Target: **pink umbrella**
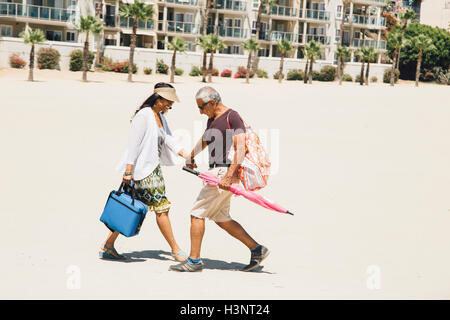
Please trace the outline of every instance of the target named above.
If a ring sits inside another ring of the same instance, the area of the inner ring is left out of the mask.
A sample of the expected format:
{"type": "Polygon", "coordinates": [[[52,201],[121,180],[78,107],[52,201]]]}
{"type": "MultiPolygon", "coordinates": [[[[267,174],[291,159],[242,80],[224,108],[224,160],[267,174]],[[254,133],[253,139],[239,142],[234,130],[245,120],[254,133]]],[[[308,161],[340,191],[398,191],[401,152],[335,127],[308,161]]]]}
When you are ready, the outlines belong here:
{"type": "MultiPolygon", "coordinates": [[[[270,200],[256,193],[251,191],[247,191],[242,187],[238,184],[232,184],[230,187],[230,191],[237,196],[242,196],[251,201],[265,208],[279,212],[289,214],[294,215],[286,209],[270,200]]],[[[199,172],[183,166],[183,170],[187,171],[193,174],[198,176],[209,185],[216,186],[220,183],[220,179],[216,176],[211,173],[207,172],[199,172]]]]}

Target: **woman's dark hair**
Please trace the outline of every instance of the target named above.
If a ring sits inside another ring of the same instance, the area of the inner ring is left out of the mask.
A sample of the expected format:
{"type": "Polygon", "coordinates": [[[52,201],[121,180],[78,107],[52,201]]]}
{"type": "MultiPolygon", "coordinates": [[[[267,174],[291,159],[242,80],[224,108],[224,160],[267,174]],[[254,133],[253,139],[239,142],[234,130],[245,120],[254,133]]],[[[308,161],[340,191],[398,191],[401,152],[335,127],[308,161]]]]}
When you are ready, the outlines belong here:
{"type": "MultiPolygon", "coordinates": [[[[153,94],[149,96],[135,112],[133,116],[133,117],[142,109],[148,107],[153,107],[157,99],[162,98],[159,94],[155,93],[153,93],[153,94]]],[[[167,83],[161,82],[156,84],[155,83],[154,89],[166,87],[173,88],[173,86],[167,83]]]]}

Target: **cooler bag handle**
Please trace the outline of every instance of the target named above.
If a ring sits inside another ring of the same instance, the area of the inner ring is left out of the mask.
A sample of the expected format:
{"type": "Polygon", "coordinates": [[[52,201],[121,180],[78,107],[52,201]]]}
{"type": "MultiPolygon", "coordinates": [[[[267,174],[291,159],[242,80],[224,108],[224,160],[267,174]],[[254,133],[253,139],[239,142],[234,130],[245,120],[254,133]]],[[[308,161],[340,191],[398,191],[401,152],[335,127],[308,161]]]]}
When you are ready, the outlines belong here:
{"type": "MultiPolygon", "coordinates": [[[[136,193],[134,185],[134,184],[135,183],[131,184],[130,183],[131,191],[130,195],[132,199],[132,206],[134,206],[134,202],[136,197],[136,193]]],[[[126,183],[122,182],[117,192],[116,191],[116,195],[120,195],[122,191],[123,188],[125,184],[126,183]]]]}

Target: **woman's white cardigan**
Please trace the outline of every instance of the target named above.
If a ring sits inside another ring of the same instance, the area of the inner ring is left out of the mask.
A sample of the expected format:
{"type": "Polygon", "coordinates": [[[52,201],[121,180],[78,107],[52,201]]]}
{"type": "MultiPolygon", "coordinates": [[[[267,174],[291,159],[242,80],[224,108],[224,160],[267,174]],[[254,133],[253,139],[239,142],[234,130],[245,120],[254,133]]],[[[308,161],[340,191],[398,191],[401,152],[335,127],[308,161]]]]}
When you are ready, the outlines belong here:
{"type": "Polygon", "coordinates": [[[179,153],[182,148],[177,142],[175,138],[169,134],[166,129],[166,134],[160,158],[158,154],[158,128],[154,114],[150,106],[140,110],[134,117],[131,123],[130,131],[127,148],[121,160],[116,169],[123,174],[125,171],[127,164],[134,164],[134,179],[139,180],[143,179],[152,173],[155,168],[160,164],[168,166],[175,165],[173,156],[179,153]]]}

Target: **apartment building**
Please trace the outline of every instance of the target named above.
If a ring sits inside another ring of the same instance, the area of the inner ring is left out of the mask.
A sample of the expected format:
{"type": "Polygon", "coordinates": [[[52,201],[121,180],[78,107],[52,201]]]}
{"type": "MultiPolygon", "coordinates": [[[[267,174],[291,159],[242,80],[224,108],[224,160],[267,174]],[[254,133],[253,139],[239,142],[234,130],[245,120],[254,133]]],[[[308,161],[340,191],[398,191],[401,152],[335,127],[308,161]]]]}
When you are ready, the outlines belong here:
{"type": "MultiPolygon", "coordinates": [[[[340,30],[343,29],[343,44],[355,49],[365,46],[372,46],[381,52],[385,51],[387,43],[380,38],[386,23],[380,14],[385,4],[385,0],[279,0],[276,5],[262,11],[259,38],[261,48],[257,54],[261,57],[280,57],[276,44],[280,39],[287,39],[293,43],[294,51],[290,53],[289,58],[302,58],[304,45],[313,39],[322,45],[322,60],[336,61],[335,52],[340,40],[340,30]]],[[[83,42],[85,37],[79,37],[75,27],[80,16],[87,13],[96,14],[100,13],[100,17],[104,22],[104,34],[101,40],[103,46],[129,46],[133,23],[132,19],[123,19],[118,16],[119,6],[135,1],[132,0],[0,0],[0,17],[1,37],[18,37],[19,33],[28,27],[41,29],[45,32],[47,39],[52,41],[83,42]]],[[[167,49],[167,42],[177,35],[188,43],[188,51],[201,51],[196,43],[203,32],[203,25],[206,0],[143,0],[154,7],[153,21],[146,22],[138,21],[136,47],[162,50],[167,49]]],[[[256,35],[256,24],[260,0],[214,0],[207,18],[206,33],[216,33],[223,39],[227,47],[221,54],[243,55],[242,42],[256,35]]],[[[92,39],[92,45],[96,46],[96,39],[92,39]]]]}

